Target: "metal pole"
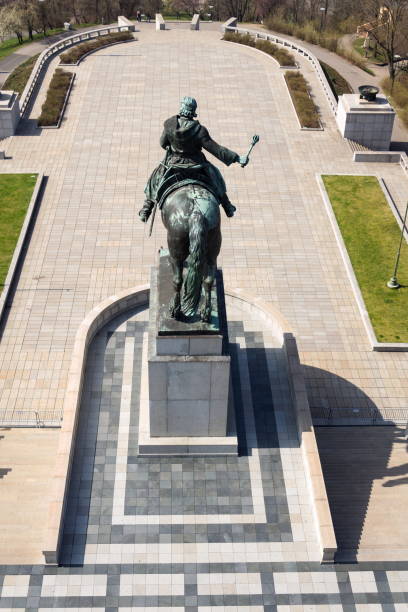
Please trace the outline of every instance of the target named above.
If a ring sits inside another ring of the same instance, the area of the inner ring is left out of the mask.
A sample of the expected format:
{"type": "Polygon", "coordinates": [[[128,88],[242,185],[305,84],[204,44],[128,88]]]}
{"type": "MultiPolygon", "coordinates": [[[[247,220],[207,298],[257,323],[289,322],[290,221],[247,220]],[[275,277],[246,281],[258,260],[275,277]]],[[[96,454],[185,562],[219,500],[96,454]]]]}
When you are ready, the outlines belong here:
{"type": "Polygon", "coordinates": [[[403,222],[401,232],[400,240],[395,263],[393,276],[391,278],[386,285],[391,289],[395,289],[400,287],[397,278],[397,272],[399,263],[400,255],[405,228],[408,211],[408,200],[407,203],[403,222]]]}

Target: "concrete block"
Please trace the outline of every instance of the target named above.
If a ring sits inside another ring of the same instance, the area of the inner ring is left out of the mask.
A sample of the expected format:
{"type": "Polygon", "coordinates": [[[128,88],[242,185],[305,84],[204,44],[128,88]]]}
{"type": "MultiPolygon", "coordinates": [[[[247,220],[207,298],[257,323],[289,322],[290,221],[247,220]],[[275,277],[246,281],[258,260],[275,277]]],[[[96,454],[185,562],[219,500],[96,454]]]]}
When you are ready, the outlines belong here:
{"type": "Polygon", "coordinates": [[[190,340],[189,355],[221,355],[222,351],[222,336],[217,336],[209,335],[207,336],[190,336],[190,340]]]}
{"type": "Polygon", "coordinates": [[[228,413],[228,398],[225,400],[211,400],[210,407],[209,422],[208,431],[208,435],[221,436],[226,436],[226,428],[228,413]]]}
{"type": "Polygon", "coordinates": [[[211,364],[203,362],[170,362],[168,365],[168,400],[208,400],[210,396],[211,374],[211,364]]]}
{"type": "Polygon", "coordinates": [[[209,427],[210,402],[203,400],[183,400],[173,401],[169,400],[167,407],[168,435],[187,436],[199,436],[208,435],[209,427]]]}
{"type": "Polygon", "coordinates": [[[222,400],[225,402],[228,398],[229,387],[230,373],[230,362],[214,362],[211,366],[211,390],[210,394],[211,400],[222,400]]]}
{"type": "Polygon", "coordinates": [[[157,355],[189,355],[189,336],[157,336],[156,341],[156,349],[157,355]]]}
{"type": "Polygon", "coordinates": [[[149,396],[151,400],[167,400],[167,364],[162,362],[150,361],[148,365],[149,375],[149,396]]]}
{"type": "Polygon", "coordinates": [[[150,399],[149,403],[150,417],[150,432],[151,436],[163,436],[167,435],[168,431],[167,412],[167,400],[154,400],[150,399]]]}

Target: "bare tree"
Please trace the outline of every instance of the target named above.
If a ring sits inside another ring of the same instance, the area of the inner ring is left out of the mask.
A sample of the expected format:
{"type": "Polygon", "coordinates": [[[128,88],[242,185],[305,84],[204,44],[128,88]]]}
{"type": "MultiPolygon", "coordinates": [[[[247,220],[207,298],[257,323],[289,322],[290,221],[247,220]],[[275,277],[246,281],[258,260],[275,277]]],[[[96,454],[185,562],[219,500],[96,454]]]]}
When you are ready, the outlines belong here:
{"type": "Polygon", "coordinates": [[[383,52],[387,60],[389,76],[393,85],[397,73],[396,54],[402,45],[406,46],[407,38],[406,30],[408,18],[408,0],[365,0],[363,5],[365,8],[365,15],[367,22],[364,26],[370,37],[383,52]]]}

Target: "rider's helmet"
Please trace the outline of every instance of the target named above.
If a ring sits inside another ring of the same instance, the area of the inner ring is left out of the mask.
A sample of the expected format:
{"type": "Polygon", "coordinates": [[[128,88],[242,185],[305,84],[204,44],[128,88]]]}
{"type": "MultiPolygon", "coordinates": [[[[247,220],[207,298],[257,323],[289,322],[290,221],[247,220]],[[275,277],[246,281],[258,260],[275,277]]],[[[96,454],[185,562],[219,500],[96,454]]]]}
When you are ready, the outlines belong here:
{"type": "Polygon", "coordinates": [[[197,103],[195,99],[191,97],[187,96],[185,96],[181,101],[180,112],[179,110],[179,115],[182,116],[190,118],[198,116],[197,115],[196,111],[197,107],[197,103]]]}

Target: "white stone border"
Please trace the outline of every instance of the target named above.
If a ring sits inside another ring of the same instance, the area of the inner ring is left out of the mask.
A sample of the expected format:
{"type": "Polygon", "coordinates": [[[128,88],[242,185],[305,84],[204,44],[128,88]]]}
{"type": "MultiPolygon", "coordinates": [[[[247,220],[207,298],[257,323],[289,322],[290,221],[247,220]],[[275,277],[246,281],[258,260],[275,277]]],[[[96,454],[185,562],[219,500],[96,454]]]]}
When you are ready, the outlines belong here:
{"type": "MultiPolygon", "coordinates": [[[[335,215],[332,207],[331,202],[323,181],[322,174],[315,174],[325,206],[346,270],[358,307],[367,335],[373,351],[394,352],[404,352],[408,351],[408,343],[393,343],[379,342],[375,334],[355,273],[335,215]]],[[[402,223],[396,214],[394,209],[395,205],[390,198],[382,180],[375,174],[373,174],[377,179],[387,201],[398,223],[402,223]]],[[[368,175],[345,173],[336,173],[335,176],[358,176],[363,177],[368,175]]],[[[383,279],[385,284],[387,279],[383,279]]]]}
{"type": "MultiPolygon", "coordinates": [[[[21,174],[37,174],[37,178],[31,198],[20,233],[9,267],[9,269],[4,284],[4,288],[0,296],[0,322],[2,319],[7,301],[13,282],[16,271],[18,267],[25,243],[28,232],[30,228],[32,218],[36,210],[39,198],[39,194],[43,181],[44,175],[35,171],[31,172],[33,173],[25,172],[21,174]]],[[[21,173],[11,173],[14,174],[19,174],[21,173]]]]}
{"type": "Polygon", "coordinates": [[[57,67],[66,67],[66,68],[79,66],[87,57],[99,51],[115,45],[123,44],[137,41],[137,38],[132,37],[134,38],[126,40],[112,42],[97,48],[91,50],[86,53],[75,63],[67,64],[60,62],[57,67]]]}
{"type": "MultiPolygon", "coordinates": [[[[315,132],[324,131],[324,129],[319,116],[318,115],[318,120],[320,127],[316,128],[309,128],[301,125],[298,113],[295,106],[288,83],[285,78],[285,74],[282,75],[288,93],[293,110],[297,120],[298,125],[301,131],[311,132],[315,132]]],[[[317,114],[319,115],[317,108],[311,96],[309,90],[308,93],[310,100],[311,98],[316,110],[317,114]]]]}
{"type": "Polygon", "coordinates": [[[318,535],[322,563],[334,563],[337,547],[337,543],[333,525],[319,453],[315,435],[302,367],[300,361],[295,337],[290,333],[284,333],[284,339],[283,346],[285,353],[288,372],[288,378],[296,420],[299,443],[301,449],[306,475],[306,479],[311,497],[316,530],[318,535]]]}
{"type": "MultiPolygon", "coordinates": [[[[63,529],[65,508],[69,489],[70,477],[74,453],[76,432],[89,344],[95,335],[106,323],[120,314],[148,302],[150,290],[148,284],[124,290],[104,300],[87,315],[79,327],[75,339],[68,376],[63,409],[63,418],[51,487],[46,534],[43,553],[47,564],[58,564],[63,529]]],[[[294,376],[293,381],[290,381],[296,421],[306,476],[311,494],[311,500],[317,528],[322,563],[332,561],[337,548],[315,436],[311,421],[310,410],[302,371],[297,352],[296,341],[286,320],[276,308],[259,297],[247,293],[241,289],[226,289],[225,294],[238,300],[243,310],[255,312],[257,316],[267,322],[273,334],[281,341],[287,358],[289,377],[294,376]]]]}
{"type": "Polygon", "coordinates": [[[71,77],[70,81],[65,97],[64,101],[63,106],[60,113],[57,124],[55,125],[42,126],[38,126],[40,130],[47,129],[59,129],[60,126],[65,113],[66,108],[71,91],[76,77],[76,73],[71,73],[71,77]]]}
{"type": "MultiPolygon", "coordinates": [[[[241,46],[252,50],[258,52],[256,53],[260,53],[268,58],[273,60],[277,65],[278,68],[286,70],[300,70],[300,66],[296,61],[294,66],[286,66],[280,65],[277,59],[273,56],[260,49],[234,41],[223,40],[223,44],[224,43],[235,45],[241,45],[241,46]]],[[[260,39],[260,36],[255,37],[260,39]]]]}

